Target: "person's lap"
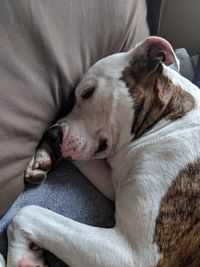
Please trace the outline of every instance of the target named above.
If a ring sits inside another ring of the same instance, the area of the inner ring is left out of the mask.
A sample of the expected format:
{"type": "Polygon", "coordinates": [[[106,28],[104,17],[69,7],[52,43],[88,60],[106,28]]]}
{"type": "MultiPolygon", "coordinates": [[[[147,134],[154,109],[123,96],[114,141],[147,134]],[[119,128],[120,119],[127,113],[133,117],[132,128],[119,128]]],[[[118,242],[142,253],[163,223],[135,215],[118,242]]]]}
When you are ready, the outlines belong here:
{"type": "MultiPolygon", "coordinates": [[[[47,208],[78,221],[95,226],[106,227],[112,227],[114,223],[114,205],[108,200],[91,185],[84,176],[82,176],[72,164],[66,161],[63,161],[55,167],[49,174],[47,180],[39,186],[28,186],[25,191],[21,194],[7,213],[0,221],[0,251],[6,257],[7,247],[6,226],[12,217],[21,207],[32,204],[41,206],[47,208]]],[[[64,264],[57,260],[54,256],[49,253],[46,253],[46,257],[48,262],[48,266],[67,266],[64,264]]]]}

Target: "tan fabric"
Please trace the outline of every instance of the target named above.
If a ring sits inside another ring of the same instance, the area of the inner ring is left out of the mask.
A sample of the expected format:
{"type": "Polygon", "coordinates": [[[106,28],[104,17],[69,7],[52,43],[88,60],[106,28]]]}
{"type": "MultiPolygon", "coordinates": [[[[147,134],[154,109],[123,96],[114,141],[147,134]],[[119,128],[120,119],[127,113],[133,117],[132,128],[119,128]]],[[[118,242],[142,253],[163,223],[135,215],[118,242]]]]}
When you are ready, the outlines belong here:
{"type": "Polygon", "coordinates": [[[66,101],[71,88],[75,86],[89,66],[99,59],[115,52],[126,50],[148,35],[148,28],[146,22],[146,7],[145,0],[65,0],[54,1],[50,0],[20,0],[16,1],[6,0],[0,0],[0,7],[0,216],[2,216],[24,187],[23,177],[25,169],[45,129],[51,124],[59,110],[67,105],[66,101]]]}

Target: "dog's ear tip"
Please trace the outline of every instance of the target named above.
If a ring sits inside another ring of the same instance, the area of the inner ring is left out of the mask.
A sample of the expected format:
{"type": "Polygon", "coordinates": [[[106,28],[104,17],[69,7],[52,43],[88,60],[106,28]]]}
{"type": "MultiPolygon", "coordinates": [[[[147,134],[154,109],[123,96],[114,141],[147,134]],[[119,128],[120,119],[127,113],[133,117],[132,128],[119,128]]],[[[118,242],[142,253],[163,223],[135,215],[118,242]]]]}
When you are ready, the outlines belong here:
{"type": "Polygon", "coordinates": [[[149,36],[149,38],[148,36],[144,42],[145,44],[145,42],[152,45],[156,45],[154,46],[158,45],[163,47],[163,50],[168,50],[170,47],[170,49],[172,48],[170,43],[165,39],[159,36],[149,36]]]}
{"type": "Polygon", "coordinates": [[[161,37],[157,36],[149,36],[142,42],[137,45],[130,51],[129,56],[137,57],[135,56],[139,54],[141,54],[139,55],[145,54],[145,50],[151,62],[154,58],[160,59],[160,62],[165,63],[165,65],[170,65],[174,63],[178,66],[178,60],[171,45],[168,41],[161,37]]]}
{"type": "Polygon", "coordinates": [[[140,72],[143,76],[153,71],[154,70],[161,69],[163,68],[158,68],[162,63],[167,66],[174,64],[176,66],[176,70],[180,68],[179,61],[171,45],[168,41],[161,37],[155,36],[150,36],[143,41],[138,44],[132,49],[127,53],[128,59],[131,66],[134,67],[134,71],[140,72]]]}
{"type": "Polygon", "coordinates": [[[165,55],[165,62],[163,61],[161,61],[167,65],[170,65],[174,63],[178,66],[179,63],[177,58],[171,45],[167,40],[161,37],[157,36],[150,36],[144,41],[144,45],[146,43],[147,45],[153,49],[157,50],[159,54],[159,50],[162,54],[164,51],[165,55]]]}

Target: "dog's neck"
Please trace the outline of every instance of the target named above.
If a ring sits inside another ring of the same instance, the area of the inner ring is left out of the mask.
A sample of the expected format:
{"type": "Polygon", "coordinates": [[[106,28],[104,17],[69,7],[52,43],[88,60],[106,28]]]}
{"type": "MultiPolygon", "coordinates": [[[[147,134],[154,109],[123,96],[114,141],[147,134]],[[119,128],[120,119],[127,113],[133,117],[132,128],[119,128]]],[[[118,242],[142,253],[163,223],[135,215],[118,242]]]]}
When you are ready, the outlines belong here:
{"type": "Polygon", "coordinates": [[[131,133],[134,135],[134,139],[139,137],[151,129],[158,123],[162,120],[170,121],[175,120],[182,117],[187,113],[195,107],[195,101],[193,96],[184,90],[179,86],[174,84],[168,77],[163,74],[163,67],[160,63],[158,70],[154,73],[143,79],[142,81],[138,82],[133,71],[131,67],[126,67],[122,74],[122,79],[126,84],[129,90],[130,94],[133,99],[133,108],[134,116],[131,133]]]}

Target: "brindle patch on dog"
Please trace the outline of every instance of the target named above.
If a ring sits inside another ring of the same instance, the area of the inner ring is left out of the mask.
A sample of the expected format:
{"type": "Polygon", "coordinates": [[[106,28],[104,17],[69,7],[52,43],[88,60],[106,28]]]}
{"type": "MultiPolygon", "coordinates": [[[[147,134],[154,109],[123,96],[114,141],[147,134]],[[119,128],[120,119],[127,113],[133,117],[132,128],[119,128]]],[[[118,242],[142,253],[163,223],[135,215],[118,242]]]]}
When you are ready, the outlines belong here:
{"type": "Polygon", "coordinates": [[[200,267],[200,157],[194,162],[189,164],[182,170],[181,170],[176,178],[173,182],[168,191],[161,201],[159,214],[156,221],[155,233],[154,240],[157,244],[162,257],[156,267],[200,267]]]}
{"type": "Polygon", "coordinates": [[[153,73],[149,72],[144,68],[140,73],[141,78],[137,72],[132,66],[126,67],[122,74],[121,80],[125,82],[134,101],[134,119],[132,128],[132,132],[134,135],[134,139],[142,135],[159,121],[162,119],[170,120],[174,120],[182,117],[188,112],[193,109],[195,105],[195,101],[192,95],[182,89],[181,87],[174,85],[170,79],[162,74],[163,70],[162,64],[159,64],[155,71],[153,73]]]}

